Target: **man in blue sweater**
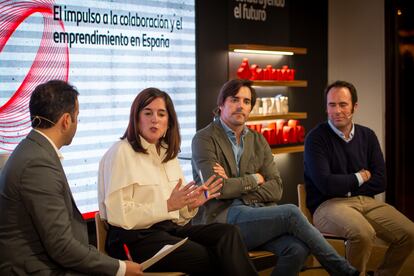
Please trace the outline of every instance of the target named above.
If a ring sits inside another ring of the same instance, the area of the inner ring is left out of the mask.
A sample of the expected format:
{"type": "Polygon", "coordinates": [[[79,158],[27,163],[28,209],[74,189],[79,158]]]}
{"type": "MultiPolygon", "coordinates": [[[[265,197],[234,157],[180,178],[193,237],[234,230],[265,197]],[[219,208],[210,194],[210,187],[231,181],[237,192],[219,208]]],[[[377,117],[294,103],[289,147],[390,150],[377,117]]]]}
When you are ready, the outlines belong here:
{"type": "Polygon", "coordinates": [[[378,269],[378,275],[397,275],[406,259],[414,251],[414,223],[390,205],[375,199],[374,196],[385,191],[386,183],[384,158],[376,135],[371,129],[353,123],[352,118],[357,106],[357,93],[355,87],[350,83],[342,81],[337,81],[326,87],[326,109],[328,116],[328,121],[320,124],[307,134],[305,144],[304,165],[308,207],[313,215],[314,224],[321,231],[335,234],[347,238],[347,256],[352,265],[360,271],[365,272],[367,262],[370,256],[373,243],[376,236],[390,243],[384,261],[378,269]]]}

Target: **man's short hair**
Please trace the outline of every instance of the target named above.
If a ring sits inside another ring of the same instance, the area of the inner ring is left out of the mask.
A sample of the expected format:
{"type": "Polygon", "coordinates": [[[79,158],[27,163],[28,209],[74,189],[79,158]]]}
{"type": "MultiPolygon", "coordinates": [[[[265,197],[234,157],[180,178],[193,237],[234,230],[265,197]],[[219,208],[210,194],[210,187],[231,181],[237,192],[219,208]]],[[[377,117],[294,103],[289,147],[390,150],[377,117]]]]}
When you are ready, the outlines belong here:
{"type": "Polygon", "coordinates": [[[331,88],[341,88],[343,87],[348,88],[351,94],[352,105],[355,106],[355,103],[357,103],[358,99],[357,93],[356,89],[353,84],[350,83],[345,81],[338,80],[328,85],[325,90],[325,99],[327,102],[327,97],[328,93],[331,88]]]}
{"type": "Polygon", "coordinates": [[[220,110],[219,107],[223,105],[227,97],[231,96],[231,97],[236,95],[241,87],[247,87],[250,89],[251,93],[251,108],[253,108],[256,102],[256,97],[257,97],[255,89],[252,86],[252,81],[248,80],[240,79],[234,79],[225,83],[222,87],[218,96],[217,101],[217,106],[214,111],[215,114],[218,115],[220,114],[220,110]]]}
{"type": "Polygon", "coordinates": [[[51,80],[36,87],[31,96],[29,104],[30,116],[33,128],[41,128],[46,129],[52,127],[64,113],[69,113],[73,122],[75,119],[75,115],[76,101],[79,94],[75,87],[62,80],[51,80]]]}

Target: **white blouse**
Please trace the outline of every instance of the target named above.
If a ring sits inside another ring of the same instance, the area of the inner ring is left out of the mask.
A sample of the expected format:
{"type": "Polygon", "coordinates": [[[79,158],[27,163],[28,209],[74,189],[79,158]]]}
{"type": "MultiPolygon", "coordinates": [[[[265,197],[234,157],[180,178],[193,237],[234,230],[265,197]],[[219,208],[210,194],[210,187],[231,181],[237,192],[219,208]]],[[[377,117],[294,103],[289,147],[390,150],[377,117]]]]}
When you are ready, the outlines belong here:
{"type": "Polygon", "coordinates": [[[128,229],[145,229],[150,227],[156,223],[167,220],[171,220],[179,225],[184,225],[197,213],[197,209],[190,211],[185,207],[176,211],[168,212],[167,207],[167,201],[171,194],[179,179],[182,179],[182,185],[186,185],[183,173],[177,158],[162,164],[166,151],[162,146],[159,156],[154,144],[148,143],[144,138],[140,137],[142,146],[148,151],[148,154],[140,153],[135,152],[132,147],[126,139],[120,141],[114,144],[105,154],[101,160],[99,165],[98,186],[98,193],[99,209],[101,217],[105,219],[112,225],[128,229]]]}

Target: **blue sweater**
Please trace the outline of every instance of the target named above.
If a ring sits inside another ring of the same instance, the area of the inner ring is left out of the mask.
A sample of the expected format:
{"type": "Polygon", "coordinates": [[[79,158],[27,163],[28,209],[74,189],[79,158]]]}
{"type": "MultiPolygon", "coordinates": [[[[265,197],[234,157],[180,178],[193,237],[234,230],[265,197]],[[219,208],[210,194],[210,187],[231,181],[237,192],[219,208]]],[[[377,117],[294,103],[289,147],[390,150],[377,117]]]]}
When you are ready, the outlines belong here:
{"type": "Polygon", "coordinates": [[[374,132],[370,128],[355,124],[355,131],[353,139],[347,143],[336,134],[326,122],[320,124],[309,132],[305,141],[304,165],[305,171],[304,175],[307,194],[307,204],[312,214],[321,203],[329,199],[337,197],[345,197],[349,191],[352,196],[363,195],[372,197],[377,194],[385,191],[386,183],[384,158],[377,138],[374,132]],[[358,179],[354,174],[362,169],[370,170],[371,176],[370,180],[359,186],[358,179]]]}

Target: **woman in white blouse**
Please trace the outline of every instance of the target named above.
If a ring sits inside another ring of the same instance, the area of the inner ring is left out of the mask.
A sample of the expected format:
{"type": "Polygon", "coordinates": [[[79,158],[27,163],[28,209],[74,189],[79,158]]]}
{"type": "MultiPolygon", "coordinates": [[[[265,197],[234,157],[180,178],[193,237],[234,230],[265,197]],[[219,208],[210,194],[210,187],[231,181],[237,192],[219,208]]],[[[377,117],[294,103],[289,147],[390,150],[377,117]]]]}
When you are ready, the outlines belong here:
{"type": "Polygon", "coordinates": [[[122,259],[127,258],[124,248],[124,244],[128,247],[133,260],[140,263],[151,257],[166,244],[173,244],[188,236],[188,241],[147,270],[152,271],[180,271],[195,275],[253,275],[257,274],[249,258],[237,228],[226,224],[216,224],[192,226],[189,222],[195,215],[199,206],[219,195],[218,191],[221,187],[221,179],[214,181],[213,177],[198,187],[193,181],[184,186],[184,177],[177,158],[181,141],[176,113],[171,99],[168,94],[155,88],[146,88],[138,94],[131,107],[129,123],[124,135],[104,155],[99,165],[98,192],[100,215],[110,224],[106,244],[106,249],[110,256],[122,259]]]}

